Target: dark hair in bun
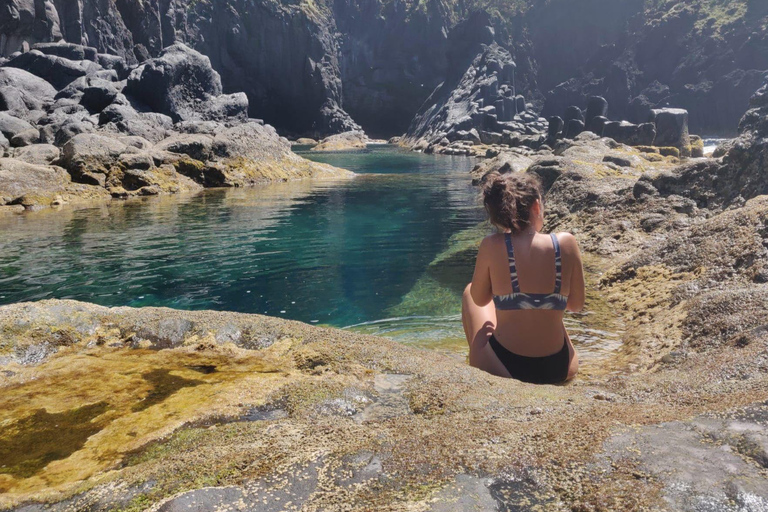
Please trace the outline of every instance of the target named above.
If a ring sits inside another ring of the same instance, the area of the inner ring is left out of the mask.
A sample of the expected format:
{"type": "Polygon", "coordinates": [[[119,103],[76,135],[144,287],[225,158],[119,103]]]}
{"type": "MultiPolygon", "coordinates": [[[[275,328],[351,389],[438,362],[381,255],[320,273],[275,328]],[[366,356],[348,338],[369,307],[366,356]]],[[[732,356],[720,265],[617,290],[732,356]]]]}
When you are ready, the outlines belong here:
{"type": "Polygon", "coordinates": [[[489,215],[491,223],[499,227],[511,230],[512,234],[518,234],[525,230],[530,224],[530,216],[532,207],[542,196],[542,189],[540,180],[536,175],[528,173],[511,173],[503,175],[495,172],[487,176],[483,192],[483,200],[485,208],[489,215]]]}

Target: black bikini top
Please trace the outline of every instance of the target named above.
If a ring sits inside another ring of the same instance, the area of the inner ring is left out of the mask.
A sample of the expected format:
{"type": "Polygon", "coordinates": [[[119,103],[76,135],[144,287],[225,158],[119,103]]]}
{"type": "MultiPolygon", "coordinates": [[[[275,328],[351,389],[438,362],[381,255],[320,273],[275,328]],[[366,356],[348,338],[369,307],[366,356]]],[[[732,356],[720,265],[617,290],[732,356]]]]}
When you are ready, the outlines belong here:
{"type": "Polygon", "coordinates": [[[555,233],[550,235],[555,249],[555,267],[556,271],[555,290],[552,294],[527,294],[520,291],[512,243],[511,234],[507,233],[505,236],[513,293],[509,295],[499,296],[494,296],[494,302],[497,310],[549,310],[566,311],[568,297],[561,294],[562,272],[562,265],[560,245],[555,233]]]}

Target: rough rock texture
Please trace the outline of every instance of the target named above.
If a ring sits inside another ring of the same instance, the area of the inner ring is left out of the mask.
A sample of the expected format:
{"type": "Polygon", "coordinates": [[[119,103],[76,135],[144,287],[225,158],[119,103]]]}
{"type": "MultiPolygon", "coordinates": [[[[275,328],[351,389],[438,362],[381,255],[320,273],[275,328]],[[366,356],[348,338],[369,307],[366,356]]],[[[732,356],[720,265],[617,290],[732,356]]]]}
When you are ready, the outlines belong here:
{"type": "MultiPolygon", "coordinates": [[[[722,4],[705,0],[688,2],[609,2],[589,2],[589,6],[581,5],[561,8],[561,13],[548,22],[549,27],[559,22],[555,29],[563,32],[550,41],[551,60],[540,58],[539,83],[546,92],[545,115],[557,114],[568,105],[583,103],[590,95],[602,95],[609,101],[613,115],[637,123],[645,123],[652,108],[671,107],[686,108],[691,114],[691,129],[698,133],[733,133],[753,91],[761,84],[764,72],[768,67],[765,50],[768,40],[765,25],[768,8],[764,3],[744,0],[722,4]],[[583,18],[591,18],[593,23],[622,10],[619,19],[614,19],[610,29],[597,28],[598,34],[590,37],[603,38],[599,45],[588,36],[575,36],[574,31],[586,32],[583,18]]],[[[545,31],[541,30],[533,38],[543,38],[545,31]]]]}
{"type": "MultiPolygon", "coordinates": [[[[603,95],[612,105],[613,116],[642,125],[651,109],[671,106],[689,109],[693,132],[719,133],[732,131],[768,65],[765,56],[767,7],[757,0],[737,0],[726,5],[708,0],[685,2],[645,2],[641,0],[585,0],[577,5],[568,0],[541,2],[395,2],[372,0],[361,3],[345,0],[309,2],[232,1],[188,2],[177,0],[83,0],[74,3],[63,0],[3,0],[0,16],[0,54],[7,57],[17,52],[34,48],[49,56],[97,62],[124,78],[125,67],[159,55],[164,48],[182,41],[211,58],[214,68],[221,74],[225,93],[244,92],[248,96],[251,116],[262,118],[286,132],[321,136],[359,129],[353,118],[368,132],[380,138],[403,133],[424,102],[440,83],[464,73],[467,67],[455,51],[449,34],[463,23],[478,16],[489,19],[498,44],[510,51],[519,66],[517,94],[525,94],[538,109],[546,102],[545,114],[559,113],[569,105],[584,104],[591,95],[603,95]],[[63,39],[88,51],[49,43],[63,39]]],[[[477,32],[464,34],[468,43],[477,39],[477,32]]]]}
{"type": "Polygon", "coordinates": [[[693,163],[669,173],[663,173],[649,178],[650,183],[663,195],[675,194],[692,199],[699,205],[712,208],[743,204],[744,201],[768,193],[767,165],[768,159],[768,144],[765,139],[768,135],[768,82],[752,96],[749,109],[740,123],[740,136],[731,144],[721,163],[714,161],[708,161],[693,163]]]}
{"type": "MultiPolygon", "coordinates": [[[[211,67],[210,59],[180,43],[165,49],[159,58],[149,60],[131,72],[125,90],[126,94],[135,98],[148,106],[154,111],[169,115],[174,122],[198,120],[211,120],[210,104],[213,99],[222,95],[222,87],[220,75],[211,67]]],[[[231,117],[247,118],[247,100],[242,112],[233,111],[231,117]]]]}
{"type": "Polygon", "coordinates": [[[109,197],[106,191],[101,188],[73,184],[70,175],[63,169],[59,167],[31,163],[11,158],[0,158],[0,207],[17,205],[27,207],[52,206],[75,202],[82,202],[86,200],[103,200],[109,197]]]}
{"type": "Polygon", "coordinates": [[[116,198],[198,191],[203,186],[244,186],[276,180],[347,175],[344,171],[302,159],[291,152],[289,143],[262,121],[248,118],[248,102],[244,93],[223,95],[221,79],[206,57],[180,43],[165,49],[159,57],[133,69],[126,80],[121,80],[115,69],[106,69],[97,60],[113,66],[115,61],[101,58],[89,47],[67,44],[52,44],[16,57],[0,69],[0,118],[1,146],[14,158],[36,167],[34,179],[25,177],[17,164],[5,177],[7,197],[2,203],[30,207],[52,205],[51,194],[63,187],[86,198],[103,198],[107,193],[116,198]],[[206,139],[205,150],[190,153],[169,142],[186,138],[206,139]],[[87,187],[63,186],[56,177],[63,167],[72,180],[87,187]],[[66,62],[67,69],[81,70],[82,74],[68,74],[55,67],[66,62]],[[40,183],[41,191],[38,204],[29,190],[40,183]],[[38,166],[51,166],[48,173],[42,172],[38,166]],[[47,175],[51,180],[50,187],[42,184],[47,175]],[[23,71],[15,66],[31,62],[23,71]],[[56,87],[45,80],[55,80],[56,87]],[[93,193],[92,186],[102,190],[93,193]]]}
{"type": "Polygon", "coordinates": [[[515,75],[516,65],[508,51],[496,44],[494,30],[488,16],[476,15],[453,29],[448,38],[447,59],[449,63],[449,75],[433,92],[416,115],[402,142],[421,149],[437,146],[445,146],[457,140],[469,141],[473,144],[497,144],[501,142],[504,130],[524,131],[522,119],[518,115],[524,113],[525,101],[518,101],[515,89],[515,75]],[[518,108],[522,102],[522,111],[518,108]]]}
{"type": "MultiPolygon", "coordinates": [[[[631,148],[589,132],[556,143],[551,155],[519,148],[482,163],[475,176],[499,166],[518,173],[526,166],[545,181],[546,231],[572,231],[580,241],[588,268],[600,281],[590,284],[591,325],[621,325],[621,346],[565,386],[535,386],[497,378],[469,367],[463,359],[341,330],[323,329],[280,319],[230,313],[157,309],[106,308],[66,300],[0,307],[0,422],[0,449],[5,465],[0,475],[0,507],[33,512],[53,503],[54,510],[142,509],[159,511],[227,509],[384,510],[613,510],[642,511],[763,510],[768,508],[768,311],[767,194],[764,163],[768,105],[768,86],[757,92],[742,123],[742,135],[721,160],[707,159],[682,168],[653,148],[631,148]],[[52,434],[51,423],[69,434],[67,444],[52,434]]],[[[123,159],[137,171],[161,158],[224,159],[256,149],[254,131],[272,129],[251,122],[213,133],[180,133],[158,145],[126,138],[123,159]]],[[[471,260],[477,244],[468,244],[459,251],[471,260]]],[[[289,142],[274,137],[277,151],[289,142]]]]}
{"type": "MultiPolygon", "coordinates": [[[[476,43],[481,52],[473,57],[466,71],[459,78],[449,78],[438,87],[426,101],[423,108],[416,116],[402,142],[418,148],[434,151],[436,146],[448,146],[457,140],[468,141],[474,144],[500,144],[514,133],[518,135],[533,135],[543,132],[547,125],[545,120],[526,112],[525,100],[515,94],[515,72],[516,66],[508,52],[493,42],[493,32],[491,26],[475,27],[481,22],[473,20],[471,24],[458,26],[455,30],[459,32],[458,41],[465,42],[464,32],[471,31],[482,35],[487,34],[489,39],[476,43]]],[[[471,45],[461,52],[454,50],[458,54],[471,55],[474,50],[471,45]]],[[[463,69],[457,63],[455,69],[463,69]]]]}
{"type": "Polygon", "coordinates": [[[214,67],[222,74],[226,91],[243,91],[247,93],[251,107],[250,114],[293,133],[306,134],[316,138],[360,128],[342,108],[342,82],[340,76],[339,41],[332,11],[322,2],[297,5],[286,2],[276,2],[237,0],[233,2],[217,0],[213,2],[198,2],[188,12],[186,35],[188,43],[211,57],[214,67]]]}
{"type": "Polygon", "coordinates": [[[360,131],[352,131],[331,136],[322,140],[310,150],[315,151],[338,151],[360,149],[364,149],[367,147],[368,139],[364,132],[360,131]]]}

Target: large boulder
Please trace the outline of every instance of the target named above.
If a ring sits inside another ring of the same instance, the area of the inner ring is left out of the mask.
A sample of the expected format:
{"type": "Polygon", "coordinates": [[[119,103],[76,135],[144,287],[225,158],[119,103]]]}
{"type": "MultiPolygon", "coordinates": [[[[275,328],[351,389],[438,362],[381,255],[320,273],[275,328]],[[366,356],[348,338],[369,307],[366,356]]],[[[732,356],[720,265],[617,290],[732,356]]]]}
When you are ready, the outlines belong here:
{"type": "Polygon", "coordinates": [[[656,145],[662,147],[675,147],[680,149],[688,147],[690,144],[688,122],[688,111],[683,109],[667,108],[662,109],[656,109],[651,112],[656,126],[656,145]]]}
{"type": "Polygon", "coordinates": [[[139,112],[130,105],[121,103],[119,99],[99,113],[99,124],[103,130],[131,136],[137,136],[156,143],[170,136],[174,126],[172,119],[165,114],[150,112],[139,112]]]}
{"type": "Polygon", "coordinates": [[[45,204],[49,205],[53,202],[56,195],[63,193],[71,181],[69,175],[63,168],[36,165],[9,158],[0,158],[0,206],[14,204],[45,204]]]}
{"type": "Polygon", "coordinates": [[[60,151],[58,147],[48,144],[34,144],[27,146],[14,149],[12,153],[13,158],[35,165],[49,165],[59,159],[60,155],[60,151]]]}
{"type": "Polygon", "coordinates": [[[101,79],[95,78],[88,81],[90,82],[83,90],[81,104],[92,113],[98,113],[102,111],[108,106],[114,102],[119,93],[118,89],[108,81],[101,79]]]}
{"type": "Polygon", "coordinates": [[[127,63],[125,58],[115,55],[99,53],[96,60],[101,67],[106,71],[113,71],[116,73],[118,80],[126,80],[130,72],[130,68],[127,63]]]}
{"type": "Polygon", "coordinates": [[[584,131],[585,126],[583,121],[579,119],[573,118],[568,121],[566,126],[566,130],[565,137],[569,139],[573,139],[584,131]]]}
{"type": "Polygon", "coordinates": [[[274,181],[282,181],[310,177],[336,177],[349,175],[348,172],[323,164],[314,163],[300,157],[291,151],[290,143],[278,135],[273,127],[255,122],[248,122],[218,131],[215,135],[203,134],[176,134],[156,145],[151,152],[157,166],[170,164],[181,174],[206,187],[222,187],[245,186],[274,181]]]}
{"type": "Polygon", "coordinates": [[[198,117],[207,121],[217,121],[224,122],[228,121],[243,122],[248,119],[249,100],[245,93],[237,93],[217,96],[210,99],[198,107],[198,112],[199,116],[192,116],[193,118],[198,117]]]}
{"type": "Polygon", "coordinates": [[[121,154],[128,152],[137,152],[136,148],[132,148],[112,137],[91,133],[84,133],[73,136],[64,146],[62,152],[61,163],[70,173],[74,181],[94,185],[105,186],[107,176],[111,171],[121,154]]]}
{"type": "Polygon", "coordinates": [[[562,118],[558,116],[554,116],[549,118],[548,125],[547,140],[551,142],[555,141],[560,135],[563,130],[564,126],[564,122],[562,118]]]}
{"type": "Polygon", "coordinates": [[[32,49],[39,51],[44,54],[61,57],[73,61],[91,60],[96,63],[98,51],[96,48],[66,42],[62,41],[51,43],[40,43],[33,45],[32,49]]]}
{"type": "Polygon", "coordinates": [[[79,63],[74,61],[53,55],[46,55],[36,49],[18,56],[9,61],[5,66],[21,69],[29,72],[49,82],[57,89],[62,89],[76,79],[87,74],[86,68],[79,63]]]}
{"type": "Polygon", "coordinates": [[[600,96],[594,96],[589,99],[585,117],[585,124],[589,127],[594,119],[598,117],[603,117],[607,118],[608,107],[608,103],[606,99],[600,96]]]}
{"type": "Polygon", "coordinates": [[[368,139],[364,132],[360,131],[350,131],[328,137],[322,140],[315,146],[310,151],[338,151],[360,149],[364,149],[367,147],[368,139]]]}
{"type": "Polygon", "coordinates": [[[34,126],[28,122],[4,112],[0,112],[0,132],[9,140],[20,134],[31,130],[35,130],[34,126]]]}
{"type": "MultiPolygon", "coordinates": [[[[607,122],[603,124],[602,136],[612,138],[617,142],[631,146],[648,146],[653,145],[656,138],[656,129],[654,123],[646,123],[639,125],[634,124],[627,121],[619,122],[607,122]]],[[[593,123],[597,122],[593,119],[593,123]]]]}
{"type": "Polygon", "coordinates": [[[26,119],[30,112],[39,111],[52,102],[57,93],[55,88],[49,83],[41,78],[21,69],[3,66],[0,70],[0,111],[7,111],[15,116],[26,119]]]}
{"type": "Polygon", "coordinates": [[[0,86],[9,86],[17,89],[28,95],[36,98],[41,101],[45,102],[52,101],[57,93],[56,89],[47,81],[27,71],[11,67],[0,68],[0,86]]]}
{"type": "Polygon", "coordinates": [[[12,147],[24,147],[36,144],[40,141],[40,134],[39,130],[35,128],[31,128],[17,134],[9,140],[12,147]]]}
{"type": "Polygon", "coordinates": [[[168,115],[176,122],[202,117],[200,112],[206,110],[205,106],[214,98],[222,95],[223,90],[220,75],[212,68],[209,58],[182,44],[176,44],[165,49],[159,57],[148,61],[131,72],[124,92],[155,111],[168,115]]]}
{"type": "Polygon", "coordinates": [[[587,130],[599,136],[603,136],[606,123],[609,122],[608,118],[603,116],[596,116],[591,119],[586,127],[587,130]]]}
{"type": "Polygon", "coordinates": [[[565,110],[565,114],[563,119],[567,126],[571,120],[577,120],[583,122],[585,121],[584,115],[581,109],[577,106],[570,106],[565,110]]]}
{"type": "Polygon", "coordinates": [[[192,159],[200,161],[207,161],[213,157],[214,136],[204,134],[178,134],[170,137],[157,144],[154,149],[159,152],[168,152],[180,155],[185,155],[192,159]]]}

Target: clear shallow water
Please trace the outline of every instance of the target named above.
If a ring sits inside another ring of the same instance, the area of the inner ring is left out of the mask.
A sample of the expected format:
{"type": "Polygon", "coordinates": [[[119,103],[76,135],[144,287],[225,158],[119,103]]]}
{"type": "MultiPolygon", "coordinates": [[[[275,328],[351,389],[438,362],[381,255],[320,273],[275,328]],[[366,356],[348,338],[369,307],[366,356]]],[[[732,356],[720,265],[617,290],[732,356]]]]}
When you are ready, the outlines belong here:
{"type": "MultiPolygon", "coordinates": [[[[352,179],[281,184],[249,189],[213,190],[191,197],[153,198],[78,210],[43,211],[0,218],[0,304],[53,298],[81,300],[109,306],[163,306],[182,309],[211,309],[264,314],[383,335],[408,343],[455,352],[466,350],[459,316],[461,291],[472,275],[472,246],[486,231],[477,227],[484,217],[467,173],[474,163],[473,159],[407,153],[391,147],[379,147],[366,152],[305,154],[311,158],[352,170],[360,175],[352,179]]],[[[616,335],[592,332],[571,318],[569,325],[584,349],[619,343],[616,335]]]]}

